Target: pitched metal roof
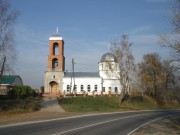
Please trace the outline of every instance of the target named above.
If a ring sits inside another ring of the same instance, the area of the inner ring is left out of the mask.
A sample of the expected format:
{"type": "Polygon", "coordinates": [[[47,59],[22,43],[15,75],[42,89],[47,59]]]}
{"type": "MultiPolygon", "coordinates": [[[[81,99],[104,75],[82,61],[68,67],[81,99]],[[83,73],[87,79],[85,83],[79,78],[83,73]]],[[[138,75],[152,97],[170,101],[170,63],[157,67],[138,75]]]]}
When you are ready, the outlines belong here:
{"type": "MultiPolygon", "coordinates": [[[[78,78],[79,76],[79,78],[86,77],[100,77],[98,72],[74,72],[74,77],[78,78]]],[[[71,77],[73,74],[73,72],[65,72],[64,77],[71,77]]]]}
{"type": "Polygon", "coordinates": [[[6,76],[2,76],[1,81],[0,80],[1,84],[9,84],[9,85],[13,83],[17,77],[20,77],[16,75],[8,75],[6,76]]]}

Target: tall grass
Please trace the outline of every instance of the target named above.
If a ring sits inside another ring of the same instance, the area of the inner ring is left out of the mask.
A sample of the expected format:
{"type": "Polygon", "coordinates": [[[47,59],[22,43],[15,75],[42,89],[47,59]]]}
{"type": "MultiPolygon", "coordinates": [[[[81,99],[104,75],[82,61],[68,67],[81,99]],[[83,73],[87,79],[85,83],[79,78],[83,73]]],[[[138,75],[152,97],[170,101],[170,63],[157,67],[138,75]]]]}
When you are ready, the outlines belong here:
{"type": "Polygon", "coordinates": [[[0,100],[0,112],[25,112],[36,111],[40,109],[42,107],[40,106],[41,98],[39,97],[28,97],[30,98],[15,100],[0,100]]]}

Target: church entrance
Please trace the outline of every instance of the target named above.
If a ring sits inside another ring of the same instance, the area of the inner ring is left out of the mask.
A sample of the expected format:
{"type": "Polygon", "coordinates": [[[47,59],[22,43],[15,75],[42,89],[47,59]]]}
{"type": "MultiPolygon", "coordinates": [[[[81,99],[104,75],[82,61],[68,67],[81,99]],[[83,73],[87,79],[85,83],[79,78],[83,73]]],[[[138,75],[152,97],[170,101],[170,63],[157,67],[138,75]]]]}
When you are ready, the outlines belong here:
{"type": "Polygon", "coordinates": [[[55,82],[55,81],[51,81],[53,82],[50,82],[51,89],[51,93],[54,94],[56,94],[58,91],[58,83],[55,82]]]}

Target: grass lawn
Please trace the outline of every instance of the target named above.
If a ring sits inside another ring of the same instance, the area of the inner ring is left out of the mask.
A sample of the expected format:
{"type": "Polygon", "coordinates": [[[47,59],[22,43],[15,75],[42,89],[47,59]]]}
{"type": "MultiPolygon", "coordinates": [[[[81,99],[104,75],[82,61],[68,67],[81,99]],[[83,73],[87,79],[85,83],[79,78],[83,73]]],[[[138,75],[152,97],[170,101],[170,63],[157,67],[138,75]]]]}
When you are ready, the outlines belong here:
{"type": "Polygon", "coordinates": [[[180,108],[179,105],[158,105],[158,103],[153,99],[147,96],[131,96],[124,102],[120,105],[119,104],[119,97],[117,96],[110,96],[112,97],[104,96],[97,96],[95,97],[89,96],[85,97],[73,97],[63,98],[59,99],[59,104],[68,112],[112,112],[116,111],[135,110],[147,110],[166,109],[175,109],[180,108]]]}

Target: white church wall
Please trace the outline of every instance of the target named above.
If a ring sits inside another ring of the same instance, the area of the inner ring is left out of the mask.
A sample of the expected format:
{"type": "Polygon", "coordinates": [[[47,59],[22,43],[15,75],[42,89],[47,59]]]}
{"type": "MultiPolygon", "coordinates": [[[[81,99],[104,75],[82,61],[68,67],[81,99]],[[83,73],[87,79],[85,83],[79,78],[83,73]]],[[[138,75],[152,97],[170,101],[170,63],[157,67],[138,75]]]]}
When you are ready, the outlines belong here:
{"type": "MultiPolygon", "coordinates": [[[[83,90],[84,92],[85,90],[86,94],[91,95],[93,94],[93,91],[95,91],[95,85],[97,86],[97,90],[96,90],[95,94],[100,94],[102,89],[102,79],[100,78],[93,77],[89,78],[91,77],[87,78],[89,77],[84,78],[83,76],[82,78],[78,77],[80,78],[75,78],[76,92],[78,94],[83,94],[83,90]]],[[[63,81],[63,91],[66,91],[64,92],[69,94],[70,92],[70,90],[67,89],[68,84],[70,87],[71,83],[71,78],[67,77],[69,78],[65,78],[64,76],[63,81]]],[[[74,84],[74,81],[72,80],[72,87],[74,84]]],[[[72,91],[73,93],[73,86],[71,89],[71,93],[72,91]]]]}
{"type": "Polygon", "coordinates": [[[104,81],[103,79],[103,92],[104,94],[108,94],[110,90],[111,92],[111,94],[116,94],[116,91],[119,95],[121,92],[122,88],[120,84],[119,80],[115,79],[117,80],[113,79],[109,80],[105,79],[104,81]]]}

